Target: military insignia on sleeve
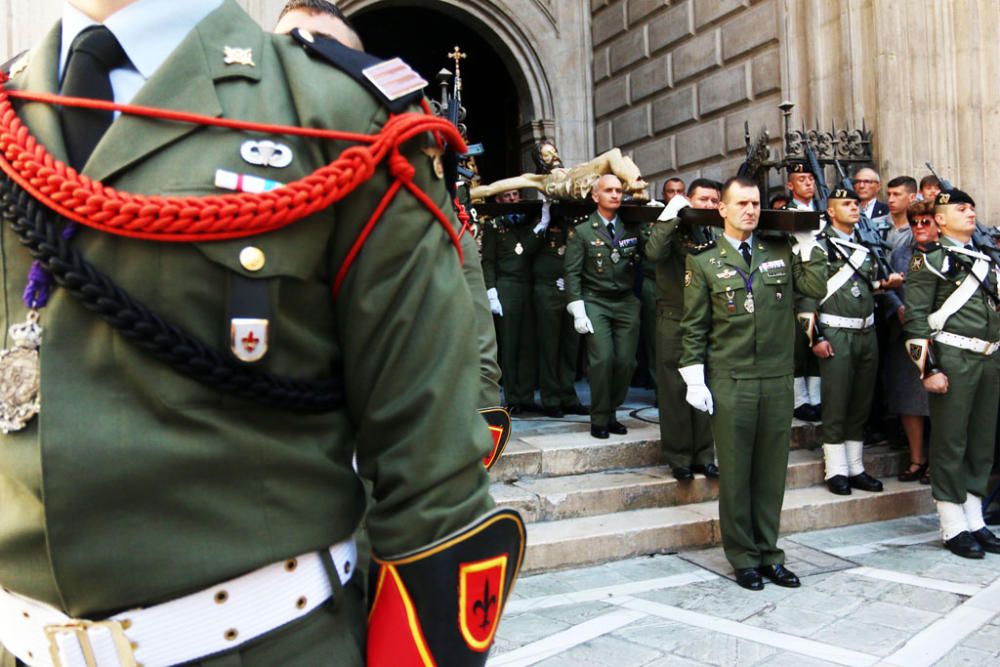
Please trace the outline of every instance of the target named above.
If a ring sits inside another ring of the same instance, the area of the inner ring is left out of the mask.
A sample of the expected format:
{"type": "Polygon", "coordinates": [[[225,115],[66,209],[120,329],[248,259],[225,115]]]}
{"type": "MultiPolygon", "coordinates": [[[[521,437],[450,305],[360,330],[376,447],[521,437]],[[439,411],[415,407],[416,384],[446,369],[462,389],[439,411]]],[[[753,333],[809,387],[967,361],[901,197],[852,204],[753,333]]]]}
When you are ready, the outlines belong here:
{"type": "Polygon", "coordinates": [[[686,270],[688,271],[685,271],[684,283],[685,287],[690,287],[692,280],[692,273],[690,270],[686,270]]]}
{"type": "Polygon", "coordinates": [[[252,67],[256,67],[253,58],[252,48],[240,48],[224,46],[224,64],[229,65],[238,65],[252,67]]]}
{"type": "Polygon", "coordinates": [[[923,268],[924,264],[924,255],[917,254],[912,257],[909,269],[911,272],[915,272],[919,271],[923,268]]]}
{"type": "Polygon", "coordinates": [[[504,604],[504,586],[508,561],[507,554],[482,561],[460,565],[459,580],[459,626],[462,636],[470,648],[477,652],[484,652],[488,650],[493,641],[504,604]]]}
{"type": "Polygon", "coordinates": [[[262,359],[268,351],[268,320],[264,319],[242,318],[232,318],[231,323],[231,333],[230,337],[231,351],[236,358],[245,363],[253,363],[262,359]]]}

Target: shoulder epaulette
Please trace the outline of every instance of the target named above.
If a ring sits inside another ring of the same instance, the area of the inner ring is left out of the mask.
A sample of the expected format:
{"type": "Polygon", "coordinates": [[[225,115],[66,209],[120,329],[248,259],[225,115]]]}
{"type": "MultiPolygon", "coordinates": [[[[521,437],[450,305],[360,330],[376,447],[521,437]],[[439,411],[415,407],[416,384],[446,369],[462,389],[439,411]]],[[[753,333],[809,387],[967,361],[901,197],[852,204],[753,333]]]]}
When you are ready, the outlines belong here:
{"type": "Polygon", "coordinates": [[[0,65],[0,72],[6,75],[13,76],[19,72],[13,72],[12,70],[23,58],[28,51],[24,50],[16,55],[12,58],[0,65]]]}
{"type": "Polygon", "coordinates": [[[915,245],[915,250],[925,254],[929,253],[942,248],[941,244],[937,242],[929,242],[927,243],[920,243],[915,245]]]}
{"type": "Polygon", "coordinates": [[[384,61],[364,52],[348,47],[334,39],[299,29],[293,29],[290,34],[310,54],[317,56],[350,76],[370,92],[393,113],[402,113],[410,106],[420,102],[423,95],[423,90],[429,83],[400,58],[384,61]]]}
{"type": "Polygon", "coordinates": [[[687,252],[690,254],[698,255],[717,246],[716,241],[711,240],[701,244],[693,244],[687,248],[687,252]]]}

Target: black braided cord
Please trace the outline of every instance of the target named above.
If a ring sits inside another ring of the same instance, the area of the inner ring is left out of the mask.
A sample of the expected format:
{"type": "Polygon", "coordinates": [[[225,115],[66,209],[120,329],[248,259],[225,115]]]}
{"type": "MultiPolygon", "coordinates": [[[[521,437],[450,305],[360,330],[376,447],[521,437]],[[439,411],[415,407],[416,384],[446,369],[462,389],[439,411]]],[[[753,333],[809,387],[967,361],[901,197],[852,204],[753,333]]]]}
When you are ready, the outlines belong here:
{"type": "Polygon", "coordinates": [[[163,320],[83,259],[79,251],[63,237],[53,220],[55,216],[9,178],[3,176],[0,180],[0,216],[7,220],[22,243],[52,276],[57,285],[64,288],[86,307],[111,325],[133,344],[185,375],[222,393],[254,401],[271,407],[306,412],[328,412],[343,405],[343,383],[340,377],[310,381],[296,380],[277,376],[241,366],[227,355],[219,352],[181,329],[163,320]]]}

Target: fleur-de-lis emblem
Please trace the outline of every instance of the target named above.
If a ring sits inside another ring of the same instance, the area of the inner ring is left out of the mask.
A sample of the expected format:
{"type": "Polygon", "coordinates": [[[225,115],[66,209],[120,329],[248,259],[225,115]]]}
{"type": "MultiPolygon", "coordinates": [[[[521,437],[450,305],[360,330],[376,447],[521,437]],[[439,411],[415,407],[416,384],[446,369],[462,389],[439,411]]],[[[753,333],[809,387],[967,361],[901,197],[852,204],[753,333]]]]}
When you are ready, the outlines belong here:
{"type": "Polygon", "coordinates": [[[473,613],[482,613],[483,620],[480,626],[483,630],[490,626],[491,622],[489,610],[496,605],[497,600],[496,595],[490,594],[489,580],[486,580],[484,585],[483,598],[475,602],[473,606],[473,613]]]}

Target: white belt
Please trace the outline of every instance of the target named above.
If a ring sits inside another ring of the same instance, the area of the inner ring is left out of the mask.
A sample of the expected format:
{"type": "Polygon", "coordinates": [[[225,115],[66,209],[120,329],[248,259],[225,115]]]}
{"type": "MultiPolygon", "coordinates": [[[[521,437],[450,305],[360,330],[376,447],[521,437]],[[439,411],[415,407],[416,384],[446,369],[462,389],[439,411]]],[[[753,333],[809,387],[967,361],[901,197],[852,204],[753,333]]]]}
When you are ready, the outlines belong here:
{"type": "Polygon", "coordinates": [[[870,315],[865,318],[856,318],[844,317],[822,313],[819,316],[820,323],[834,328],[860,330],[869,328],[874,325],[874,315],[870,315]]]}
{"type": "Polygon", "coordinates": [[[976,338],[963,336],[947,332],[939,332],[932,335],[933,340],[949,346],[978,353],[989,356],[1000,349],[1000,343],[987,341],[976,338]]]}
{"type": "MultiPolygon", "coordinates": [[[[120,613],[104,621],[94,622],[70,618],[55,608],[3,589],[0,593],[0,643],[24,663],[33,667],[167,667],[231,649],[307,615],[331,597],[333,590],[320,553],[313,552],[269,566],[193,594],[151,607],[120,613]]],[[[351,539],[330,547],[329,551],[342,585],[349,580],[356,566],[356,544],[351,539]]]]}

